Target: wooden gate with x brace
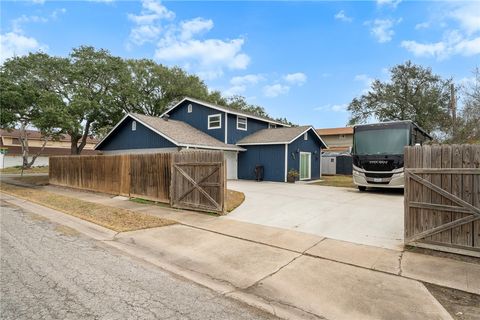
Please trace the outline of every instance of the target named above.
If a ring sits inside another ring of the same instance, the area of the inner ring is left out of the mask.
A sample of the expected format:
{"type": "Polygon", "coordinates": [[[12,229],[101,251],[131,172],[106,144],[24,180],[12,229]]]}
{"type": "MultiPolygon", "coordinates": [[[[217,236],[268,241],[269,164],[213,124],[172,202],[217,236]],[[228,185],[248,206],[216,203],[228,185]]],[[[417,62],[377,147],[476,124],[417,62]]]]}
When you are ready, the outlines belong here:
{"type": "Polygon", "coordinates": [[[225,211],[225,201],[226,183],[225,164],[223,152],[219,151],[206,151],[200,152],[197,151],[193,152],[182,152],[173,154],[171,169],[171,176],[170,199],[172,207],[179,208],[205,211],[223,214],[225,211]]]}
{"type": "Polygon", "coordinates": [[[437,146],[407,147],[405,151],[405,244],[418,246],[471,255],[480,256],[480,145],[447,145],[437,146]]]}

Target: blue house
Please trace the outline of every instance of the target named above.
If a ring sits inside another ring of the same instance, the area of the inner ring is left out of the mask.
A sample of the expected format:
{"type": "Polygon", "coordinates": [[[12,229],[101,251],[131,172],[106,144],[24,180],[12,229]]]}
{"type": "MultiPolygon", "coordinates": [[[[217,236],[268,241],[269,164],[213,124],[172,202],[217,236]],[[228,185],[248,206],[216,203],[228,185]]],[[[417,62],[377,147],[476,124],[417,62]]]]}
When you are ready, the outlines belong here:
{"type": "Polygon", "coordinates": [[[321,149],[327,147],[312,126],[291,127],[272,119],[186,97],[169,109],[160,118],[131,113],[126,115],[97,145],[95,149],[107,154],[118,153],[135,153],[177,151],[192,149],[223,150],[227,163],[227,179],[256,179],[256,166],[263,166],[264,181],[286,181],[288,171],[292,169],[299,171],[301,180],[318,179],[321,174],[320,161],[321,149]]]}

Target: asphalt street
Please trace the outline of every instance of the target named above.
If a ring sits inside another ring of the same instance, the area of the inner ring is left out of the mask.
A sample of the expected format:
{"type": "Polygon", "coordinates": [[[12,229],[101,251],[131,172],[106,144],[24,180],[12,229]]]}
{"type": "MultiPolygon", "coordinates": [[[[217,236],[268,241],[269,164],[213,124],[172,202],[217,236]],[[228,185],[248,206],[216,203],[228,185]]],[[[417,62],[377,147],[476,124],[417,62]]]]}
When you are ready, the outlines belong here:
{"type": "Polygon", "coordinates": [[[72,229],[53,223],[39,216],[8,205],[1,201],[1,219],[0,319],[275,319],[271,315],[255,309],[176,276],[148,263],[130,257],[112,248],[79,234],[72,229]]]}

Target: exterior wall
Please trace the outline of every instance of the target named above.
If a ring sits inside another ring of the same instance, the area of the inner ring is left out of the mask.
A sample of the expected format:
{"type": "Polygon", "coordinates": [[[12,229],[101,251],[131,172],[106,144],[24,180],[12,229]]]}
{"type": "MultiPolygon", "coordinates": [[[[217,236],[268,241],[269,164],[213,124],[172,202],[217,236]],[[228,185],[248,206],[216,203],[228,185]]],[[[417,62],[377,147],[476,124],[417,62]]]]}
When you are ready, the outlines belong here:
{"type": "Polygon", "coordinates": [[[311,129],[308,132],[308,140],[304,140],[303,135],[298,138],[294,141],[288,146],[288,162],[287,171],[293,169],[299,172],[300,166],[300,152],[311,152],[311,179],[320,179],[320,167],[321,143],[311,129]],[[297,154],[297,150],[299,151],[297,154]]]}
{"type": "Polygon", "coordinates": [[[173,148],[155,148],[137,149],[133,149],[113,150],[105,150],[101,152],[105,155],[128,154],[139,154],[156,153],[175,152],[180,151],[181,148],[175,147],[173,148]]]}
{"type": "MultiPolygon", "coordinates": [[[[71,142],[69,141],[55,141],[49,140],[46,144],[45,148],[64,148],[68,150],[68,152],[70,152],[71,142]]],[[[21,145],[18,139],[6,136],[3,136],[2,139],[3,141],[3,145],[8,146],[16,146],[20,147],[21,145]]],[[[44,141],[36,139],[30,138],[28,138],[28,141],[29,147],[42,147],[43,145],[44,141]]],[[[93,150],[96,144],[87,142],[84,148],[85,149],[89,149],[93,150]]]]}
{"type": "Polygon", "coordinates": [[[175,120],[182,121],[201,131],[206,133],[215,138],[223,142],[225,141],[225,113],[193,102],[185,101],[173,110],[169,112],[170,118],[175,120]],[[208,115],[214,115],[219,113],[221,116],[221,128],[217,129],[208,129],[208,115]],[[188,114],[188,104],[192,104],[192,112],[188,114]]]}
{"type": "MultiPolygon", "coordinates": [[[[23,162],[23,160],[22,156],[14,155],[6,155],[0,154],[0,168],[5,168],[18,166],[22,166],[23,162]]],[[[47,156],[40,156],[38,157],[37,157],[33,166],[35,167],[40,166],[48,166],[49,164],[49,157],[47,156]]],[[[31,160],[31,157],[29,157],[29,160],[31,160]]]]}
{"type": "Polygon", "coordinates": [[[102,151],[111,150],[141,149],[152,148],[175,148],[176,145],[154,132],[137,121],[136,130],[132,132],[131,127],[133,119],[128,117],[123,123],[119,125],[113,133],[99,146],[98,150],[102,151]]]}
{"type": "Polygon", "coordinates": [[[285,178],[285,165],[284,161],[285,155],[285,144],[280,144],[278,145],[263,145],[243,146],[248,150],[243,152],[239,152],[238,159],[238,178],[240,179],[255,180],[255,169],[256,165],[264,165],[264,181],[274,181],[283,182],[285,178]]]}
{"type": "Polygon", "coordinates": [[[325,135],[321,136],[321,137],[328,146],[329,147],[351,147],[353,144],[353,134],[345,134],[343,139],[340,135],[325,135]]]}
{"type": "Polygon", "coordinates": [[[249,135],[260,130],[268,128],[268,123],[266,122],[250,118],[247,117],[247,131],[237,129],[237,115],[233,114],[228,114],[227,138],[228,144],[236,144],[236,142],[249,135]]]}

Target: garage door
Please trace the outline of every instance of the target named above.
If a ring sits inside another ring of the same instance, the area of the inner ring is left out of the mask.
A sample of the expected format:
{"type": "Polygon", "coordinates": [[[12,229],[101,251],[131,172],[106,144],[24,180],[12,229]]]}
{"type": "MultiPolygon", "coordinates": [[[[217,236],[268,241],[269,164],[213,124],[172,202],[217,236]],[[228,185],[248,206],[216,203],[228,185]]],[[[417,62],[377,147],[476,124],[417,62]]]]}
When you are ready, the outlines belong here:
{"type": "Polygon", "coordinates": [[[226,151],[224,152],[226,163],[227,161],[227,179],[237,179],[237,173],[238,153],[234,151],[226,151]]]}

